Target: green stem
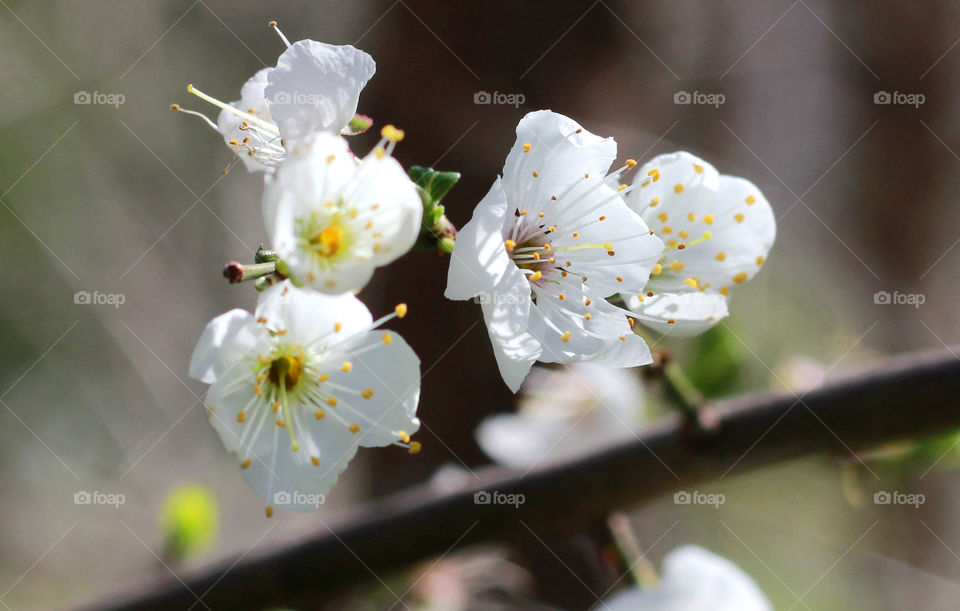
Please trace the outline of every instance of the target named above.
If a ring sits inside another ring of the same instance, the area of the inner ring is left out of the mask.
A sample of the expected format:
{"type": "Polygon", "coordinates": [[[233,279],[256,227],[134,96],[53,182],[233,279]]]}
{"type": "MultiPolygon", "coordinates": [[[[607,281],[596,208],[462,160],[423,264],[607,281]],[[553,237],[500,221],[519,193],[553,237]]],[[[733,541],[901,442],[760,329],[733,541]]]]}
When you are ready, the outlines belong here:
{"type": "Polygon", "coordinates": [[[625,515],[620,513],[614,513],[608,519],[609,528],[627,566],[638,587],[642,589],[648,589],[656,586],[659,580],[655,567],[646,558],[642,551],[630,524],[629,518],[625,515]]]}
{"type": "Polygon", "coordinates": [[[662,368],[662,378],[666,389],[669,396],[676,401],[679,409],[686,415],[695,419],[698,417],[698,407],[704,403],[704,397],[677,363],[673,361],[667,361],[662,368]]]}

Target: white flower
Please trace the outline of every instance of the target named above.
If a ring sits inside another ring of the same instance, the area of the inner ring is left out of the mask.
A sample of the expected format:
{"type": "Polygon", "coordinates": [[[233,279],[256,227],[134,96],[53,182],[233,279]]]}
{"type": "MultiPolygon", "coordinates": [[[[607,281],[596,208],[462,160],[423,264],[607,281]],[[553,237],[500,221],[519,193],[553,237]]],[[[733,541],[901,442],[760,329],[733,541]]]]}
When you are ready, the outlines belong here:
{"type": "Polygon", "coordinates": [[[540,463],[587,455],[598,449],[623,441],[635,439],[636,432],[644,427],[644,388],[635,371],[602,367],[590,362],[572,364],[562,369],[534,367],[522,387],[518,413],[494,415],[481,422],[476,431],[476,438],[483,451],[498,463],[520,469],[529,469],[540,463]]]}
{"type": "Polygon", "coordinates": [[[776,233],[775,219],[770,205],[757,187],[743,178],[721,175],[708,163],[685,151],[657,157],[643,166],[634,181],[634,189],[627,198],[628,203],[665,243],[665,250],[643,292],[628,297],[627,303],[649,327],[679,335],[697,333],[705,330],[727,315],[727,298],[732,287],[746,282],[758,272],[774,242],[776,233]]]}
{"type": "Polygon", "coordinates": [[[410,250],[419,234],[423,210],[423,205],[415,186],[399,164],[390,155],[402,132],[389,125],[383,129],[384,137],[369,155],[358,163],[341,137],[320,131],[300,145],[291,147],[290,156],[267,182],[264,197],[264,211],[268,233],[287,273],[298,283],[332,294],[360,289],[367,283],[375,268],[391,262],[410,250]]]}
{"type": "Polygon", "coordinates": [[[595,136],[567,117],[548,111],[537,111],[524,116],[517,128],[518,138],[505,163],[503,174],[476,208],[472,219],[459,233],[451,259],[446,296],[451,299],[468,299],[478,295],[502,376],[509,387],[516,392],[534,361],[561,362],[592,360],[607,366],[635,366],[650,363],[651,357],[645,342],[633,333],[625,313],[604,300],[616,292],[638,294],[648,281],[649,272],[663,252],[663,243],[649,231],[643,220],[626,206],[622,196],[629,188],[618,184],[621,173],[637,164],[632,160],[608,176],[608,170],[617,153],[614,139],[595,136]]]}
{"type": "Polygon", "coordinates": [[[174,105],[174,109],[197,115],[222,134],[226,143],[240,157],[249,171],[268,170],[285,159],[287,147],[317,131],[350,134],[349,124],[356,114],[360,92],[375,72],[375,63],[370,55],[349,45],[332,45],[311,40],[302,40],[292,44],[277,30],[288,48],[280,56],[276,67],[261,69],[243,85],[240,100],[227,104],[200,91],[189,85],[188,91],[221,109],[217,122],[213,123],[204,115],[174,105]]]}
{"type": "Polygon", "coordinates": [[[236,308],[212,320],[205,329],[191,358],[190,375],[210,385],[205,400],[210,420],[228,451],[234,454],[249,483],[268,501],[267,516],[271,516],[273,504],[296,510],[309,510],[319,504],[360,447],[400,445],[415,453],[421,446],[409,437],[420,428],[416,413],[420,390],[418,357],[400,336],[388,331],[374,331],[384,321],[406,314],[406,305],[397,306],[396,312],[374,322],[365,306],[351,294],[332,296],[297,289],[286,281],[263,292],[254,315],[236,308]]]}
{"type": "Polygon", "coordinates": [[[649,590],[628,589],[618,592],[593,608],[597,611],[772,611],[772,606],[753,580],[733,563],[698,546],[686,545],[672,551],[665,556],[663,563],[663,576],[657,586],[649,590]]]}

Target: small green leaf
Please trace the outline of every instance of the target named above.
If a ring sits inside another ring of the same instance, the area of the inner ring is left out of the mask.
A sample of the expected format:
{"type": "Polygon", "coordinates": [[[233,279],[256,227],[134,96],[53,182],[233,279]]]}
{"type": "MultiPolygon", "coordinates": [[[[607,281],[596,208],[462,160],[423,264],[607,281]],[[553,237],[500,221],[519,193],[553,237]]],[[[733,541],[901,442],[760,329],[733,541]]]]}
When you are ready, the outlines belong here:
{"type": "Polygon", "coordinates": [[[373,124],[373,120],[367,116],[358,114],[353,117],[348,124],[346,135],[358,135],[368,130],[373,124]]]}
{"type": "Polygon", "coordinates": [[[443,172],[437,171],[431,168],[426,168],[419,166],[411,166],[408,173],[412,181],[426,193],[425,205],[432,206],[438,204],[443,197],[448,193],[459,180],[461,176],[459,172],[443,172]]]}
{"type": "Polygon", "coordinates": [[[688,345],[691,355],[684,364],[684,369],[695,386],[708,398],[716,398],[736,391],[740,382],[739,371],[746,357],[744,347],[724,325],[717,325],[696,338],[690,340],[688,345]]]}

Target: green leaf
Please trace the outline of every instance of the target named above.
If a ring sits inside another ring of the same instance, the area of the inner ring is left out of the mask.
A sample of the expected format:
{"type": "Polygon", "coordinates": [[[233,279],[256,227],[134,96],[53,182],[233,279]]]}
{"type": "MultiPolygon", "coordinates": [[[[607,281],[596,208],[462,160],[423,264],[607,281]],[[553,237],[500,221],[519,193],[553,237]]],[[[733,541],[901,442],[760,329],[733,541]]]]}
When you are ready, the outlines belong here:
{"type": "MultiPolygon", "coordinates": [[[[431,210],[435,209],[441,200],[453,187],[460,180],[460,172],[443,172],[437,171],[432,168],[426,168],[419,166],[411,166],[408,172],[411,179],[426,195],[424,199],[425,206],[431,210]]],[[[438,214],[435,220],[440,219],[438,214]]]]}
{"type": "Polygon", "coordinates": [[[356,114],[350,121],[348,124],[348,133],[345,135],[358,135],[368,130],[373,125],[373,121],[370,117],[360,114],[356,114]]]}
{"type": "Polygon", "coordinates": [[[690,340],[688,346],[690,356],[685,360],[684,369],[693,384],[709,399],[729,394],[739,389],[740,378],[739,371],[746,357],[745,348],[724,325],[717,325],[701,335],[690,340]]]}

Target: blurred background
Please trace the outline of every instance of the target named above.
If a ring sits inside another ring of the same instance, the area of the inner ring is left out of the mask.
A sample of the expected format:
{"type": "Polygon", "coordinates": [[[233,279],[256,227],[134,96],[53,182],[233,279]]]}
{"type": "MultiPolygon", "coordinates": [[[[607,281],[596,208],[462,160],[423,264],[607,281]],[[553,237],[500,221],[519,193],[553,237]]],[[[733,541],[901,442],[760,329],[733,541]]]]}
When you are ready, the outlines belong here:
{"type": "MultiPolygon", "coordinates": [[[[476,425],[489,414],[514,410],[514,398],[500,380],[477,305],[443,300],[447,259],[417,252],[379,273],[361,296],[376,315],[405,300],[412,314],[396,326],[423,360],[421,455],[412,457],[389,450],[363,450],[318,514],[263,516],[263,502],[247,485],[218,440],[198,401],[205,387],[185,375],[193,346],[207,320],[232,307],[253,308],[253,287],[226,285],[219,272],[228,259],[249,260],[265,236],[260,209],[262,178],[238,168],[222,175],[231,158],[220,137],[194,118],[169,112],[171,102],[216,114],[185,93],[187,83],[230,101],[253,71],[274,63],[284,47],[266,22],[276,19],[288,37],[356,45],[375,57],[378,72],[362,94],[359,111],[407,131],[396,155],[401,162],[463,172],[463,178],[444,202],[452,222],[463,225],[500,170],[521,116],[544,107],[572,116],[594,133],[618,139],[621,160],[685,149],[760,185],[779,217],[778,239],[762,274],[734,294],[726,326],[706,339],[668,342],[711,398],[757,389],[796,390],[869,366],[887,354],[960,342],[958,177],[960,68],[960,2],[936,0],[919,5],[889,1],[602,0],[597,2],[397,0],[245,2],[221,0],[2,0],[0,10],[0,242],[8,274],[0,301],[0,600],[7,609],[69,608],[129,585],[190,569],[232,554],[269,549],[325,529],[357,502],[427,480],[444,464],[468,471],[490,462],[473,438],[476,425]],[[199,531],[195,553],[173,553],[164,505],[178,485],[200,484],[199,531]],[[876,303],[878,291],[923,296],[922,306],[876,303]],[[83,491],[124,496],[117,506],[75,503],[83,491]],[[521,95],[521,105],[474,103],[479,92],[521,95]],[[78,303],[81,291],[113,296],[113,304],[78,303]]],[[[960,480],[952,470],[952,439],[905,449],[907,459],[843,463],[815,457],[754,473],[732,473],[703,491],[726,495],[723,506],[676,506],[669,497],[632,513],[636,536],[656,566],[669,549],[695,542],[734,561],[757,581],[777,609],[952,609],[960,596],[960,527],[955,510],[960,480]],[[871,503],[875,490],[923,493],[927,502],[918,508],[871,503]]],[[[470,562],[492,561],[505,576],[498,586],[559,608],[584,609],[597,601],[556,558],[596,583],[577,540],[539,542],[534,536],[511,547],[447,558],[410,596],[416,598],[443,570],[456,585],[470,562]]],[[[336,608],[388,608],[392,603],[374,583],[336,608]]],[[[374,131],[351,141],[356,151],[367,151],[378,137],[374,131]]]]}

